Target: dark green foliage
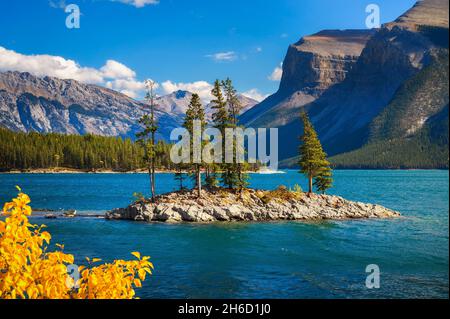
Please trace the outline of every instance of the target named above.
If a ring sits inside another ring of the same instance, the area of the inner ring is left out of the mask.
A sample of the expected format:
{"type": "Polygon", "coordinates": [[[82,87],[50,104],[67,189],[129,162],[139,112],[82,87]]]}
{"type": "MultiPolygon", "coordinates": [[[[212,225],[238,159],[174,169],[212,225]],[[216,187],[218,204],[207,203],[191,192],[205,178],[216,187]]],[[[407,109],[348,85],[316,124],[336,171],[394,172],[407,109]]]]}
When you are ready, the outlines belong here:
{"type": "Polygon", "coordinates": [[[448,80],[449,70],[448,50],[437,50],[430,65],[404,83],[388,106],[375,119],[372,124],[370,138],[368,144],[357,150],[347,153],[338,155],[331,158],[333,165],[338,168],[390,168],[394,169],[435,168],[449,168],[449,160],[448,144],[449,136],[448,124],[449,84],[448,80]],[[418,118],[426,118],[425,122],[420,129],[410,130],[411,124],[416,122],[418,118]]]}
{"type": "Polygon", "coordinates": [[[139,118],[139,123],[143,127],[142,131],[136,134],[138,141],[144,150],[144,155],[143,159],[148,163],[148,169],[150,180],[150,190],[152,202],[155,202],[155,182],[156,174],[155,176],[156,162],[156,145],[155,134],[158,128],[156,119],[154,113],[156,104],[154,103],[156,96],[154,93],[154,89],[155,83],[150,80],[146,80],[145,82],[147,89],[146,99],[149,104],[150,108],[150,114],[144,114],[140,120],[139,118]]]}
{"type": "Polygon", "coordinates": [[[390,139],[408,137],[408,131],[411,126],[413,120],[422,114],[436,114],[446,106],[449,102],[449,83],[448,79],[449,75],[449,61],[448,50],[440,50],[433,59],[432,63],[417,74],[405,82],[395,95],[393,99],[379,115],[374,119],[370,128],[370,132],[369,143],[390,139]]]}
{"type": "Polygon", "coordinates": [[[316,178],[315,177],[314,185],[319,192],[324,193],[330,188],[332,187],[333,181],[332,175],[332,171],[330,167],[324,167],[318,174],[316,178]]]}
{"type": "Polygon", "coordinates": [[[358,150],[333,157],[330,159],[334,167],[340,168],[359,169],[449,169],[449,159],[448,138],[449,134],[448,117],[448,105],[438,114],[429,119],[423,128],[416,134],[412,137],[403,139],[392,139],[371,143],[358,150]]]}
{"type": "MultiPolygon", "coordinates": [[[[228,78],[223,81],[216,80],[212,92],[211,92],[214,97],[212,101],[212,107],[215,111],[213,117],[214,126],[220,130],[224,138],[225,136],[225,130],[229,128],[233,129],[237,128],[239,124],[238,117],[242,109],[242,106],[239,100],[237,92],[234,87],[231,79],[228,78]]],[[[237,188],[242,189],[248,185],[248,176],[245,172],[246,167],[245,163],[238,163],[236,156],[237,144],[234,138],[232,149],[233,155],[233,162],[220,164],[221,176],[221,181],[223,185],[231,189],[237,188]]],[[[225,146],[224,144],[222,153],[225,154],[225,146]]]]}
{"type": "Polygon", "coordinates": [[[217,174],[215,170],[211,171],[207,171],[207,173],[205,179],[205,183],[207,187],[211,189],[212,188],[217,187],[219,182],[218,181],[217,174]]]}
{"type": "Polygon", "coordinates": [[[176,167],[176,171],[174,175],[174,179],[179,183],[179,190],[181,191],[185,189],[185,187],[183,183],[184,182],[184,178],[183,165],[181,164],[177,164],[176,167]]]}
{"type": "Polygon", "coordinates": [[[313,192],[312,191],[313,179],[316,185],[320,191],[324,192],[330,187],[332,182],[330,164],[326,159],[326,155],[319,140],[316,132],[306,113],[304,111],[301,115],[302,123],[303,121],[304,132],[301,138],[300,155],[299,161],[300,171],[302,173],[309,179],[309,193],[313,192]]]}
{"type": "Polygon", "coordinates": [[[149,115],[145,115],[138,121],[143,127],[142,131],[141,131],[136,134],[137,142],[141,145],[145,152],[144,159],[145,161],[149,162],[156,156],[152,138],[152,134],[154,134],[157,128],[154,120],[149,115]]]}
{"type": "MultiPolygon", "coordinates": [[[[17,133],[0,127],[0,169],[4,171],[30,169],[41,169],[59,167],[88,170],[94,170],[103,169],[119,171],[127,171],[145,168],[147,164],[144,160],[144,149],[139,144],[127,139],[89,135],[68,135],[52,133],[47,135],[34,132],[28,133],[17,133]]],[[[159,169],[170,169],[172,165],[169,156],[170,145],[160,141],[155,147],[157,155],[155,162],[159,169]]]]}
{"type": "MultiPolygon", "coordinates": [[[[185,120],[183,125],[190,134],[190,146],[192,163],[186,166],[191,172],[191,176],[194,180],[198,191],[198,196],[201,196],[201,187],[202,181],[201,174],[203,165],[202,160],[200,163],[196,163],[195,159],[194,148],[194,140],[196,133],[201,138],[203,131],[206,126],[205,113],[204,108],[201,102],[200,98],[198,94],[193,94],[190,103],[186,112],[185,120]],[[200,125],[199,132],[194,132],[194,121],[198,121],[200,125]]],[[[198,147],[200,152],[201,152],[203,143],[197,146],[198,147]]],[[[201,153],[199,154],[201,157],[201,153]]]]}

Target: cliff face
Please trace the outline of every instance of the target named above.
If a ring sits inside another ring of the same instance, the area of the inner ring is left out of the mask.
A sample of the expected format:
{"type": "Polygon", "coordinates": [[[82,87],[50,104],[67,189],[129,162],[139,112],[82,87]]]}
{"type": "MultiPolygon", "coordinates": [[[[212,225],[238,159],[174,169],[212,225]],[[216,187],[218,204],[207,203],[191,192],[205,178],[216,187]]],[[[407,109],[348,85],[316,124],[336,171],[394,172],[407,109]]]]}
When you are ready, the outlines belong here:
{"type": "Polygon", "coordinates": [[[371,31],[351,30],[342,31],[338,30],[330,30],[320,32],[314,35],[302,38],[299,42],[290,46],[283,64],[283,74],[280,85],[280,91],[287,94],[299,91],[303,91],[317,96],[332,85],[343,81],[348,73],[356,62],[372,33],[371,31]]]}
{"type": "MultiPolygon", "coordinates": [[[[0,125],[12,130],[20,131],[54,132],[72,134],[84,134],[88,133],[107,136],[125,136],[133,138],[139,127],[136,122],[143,114],[148,113],[148,106],[117,92],[94,85],[85,85],[73,80],[62,80],[49,77],[39,78],[28,73],[12,72],[0,73],[0,125]]],[[[163,139],[169,136],[170,131],[181,123],[181,118],[163,111],[157,110],[155,114],[161,128],[157,137],[163,139]]]]}
{"type": "MultiPolygon", "coordinates": [[[[300,90],[286,98],[277,99],[273,97],[254,107],[253,111],[263,109],[263,113],[242,117],[245,123],[258,126],[262,124],[267,127],[279,127],[280,142],[280,158],[285,159],[297,155],[298,137],[301,133],[301,125],[299,119],[299,109],[303,107],[307,110],[312,121],[315,126],[328,154],[333,155],[357,149],[368,142],[372,122],[391,102],[402,85],[432,63],[441,50],[448,51],[448,42],[442,38],[448,35],[448,0],[425,0],[419,2],[410,10],[394,22],[386,24],[367,40],[359,56],[355,56],[353,63],[348,62],[347,72],[327,73],[329,64],[323,62],[315,73],[321,75],[328,80],[317,81],[319,96],[306,95],[304,87],[311,88],[311,71],[302,72],[311,59],[304,55],[299,55],[297,61],[288,55],[286,73],[280,86],[280,91],[289,92],[290,88],[300,90]],[[298,65],[299,75],[293,75],[294,64],[298,65]],[[310,100],[300,98],[307,96],[310,100]]],[[[355,41],[346,42],[340,37],[334,43],[327,40],[327,45],[321,47],[320,56],[332,56],[343,47],[349,48],[361,47],[361,40],[356,46],[355,41]]],[[[444,105],[434,105],[421,112],[421,121],[403,116],[402,123],[411,123],[411,127],[405,129],[419,130],[427,118],[440,111],[444,105]]],[[[439,90],[444,96],[434,98],[440,101],[448,100],[448,93],[439,90]]]]}
{"type": "Polygon", "coordinates": [[[320,97],[328,88],[343,81],[355,64],[368,40],[372,35],[374,31],[366,30],[327,30],[303,38],[298,42],[290,46],[283,63],[283,73],[278,92],[242,116],[242,121],[248,125],[263,127],[270,125],[273,127],[287,124],[291,119],[287,116],[289,111],[296,110],[320,97]],[[277,114],[277,120],[274,124],[272,114],[277,114]]]}

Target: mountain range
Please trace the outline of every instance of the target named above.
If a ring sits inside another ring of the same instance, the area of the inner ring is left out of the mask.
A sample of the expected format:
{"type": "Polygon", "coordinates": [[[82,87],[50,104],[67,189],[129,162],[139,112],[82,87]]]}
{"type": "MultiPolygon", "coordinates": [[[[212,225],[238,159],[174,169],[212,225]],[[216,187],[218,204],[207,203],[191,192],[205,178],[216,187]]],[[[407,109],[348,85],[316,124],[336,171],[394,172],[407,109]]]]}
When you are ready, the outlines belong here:
{"type": "Polygon", "coordinates": [[[448,0],[422,0],[398,19],[375,30],[326,30],[304,38],[289,47],[283,65],[283,75],[277,92],[242,115],[241,119],[244,125],[256,127],[279,127],[280,155],[282,166],[295,166],[302,127],[299,116],[301,110],[305,110],[309,115],[329,156],[341,155],[331,160],[339,167],[405,167],[409,168],[448,167],[448,124],[442,120],[448,115],[448,0]],[[442,132],[438,137],[434,136],[434,131],[442,132]]]}
{"type": "MultiPolygon", "coordinates": [[[[100,86],[84,84],[73,80],[66,80],[50,77],[39,78],[29,73],[13,72],[0,73],[0,125],[11,130],[24,132],[35,131],[43,133],[55,132],[69,134],[90,134],[106,136],[117,136],[134,138],[136,133],[140,128],[138,121],[141,116],[149,112],[149,105],[145,103],[134,100],[123,94],[100,86]]],[[[192,93],[185,91],[178,91],[157,98],[155,116],[158,122],[157,139],[169,140],[171,131],[182,124],[192,93]]],[[[255,105],[257,101],[242,95],[238,95],[244,112],[255,105]]],[[[211,107],[208,103],[205,107],[207,118],[211,118],[211,107]]]]}
{"type": "MultiPolygon", "coordinates": [[[[448,0],[422,0],[394,21],[372,30],[324,30],[303,38],[289,46],[283,64],[283,72],[278,91],[260,103],[242,95],[238,96],[244,108],[240,118],[242,125],[256,127],[279,128],[279,156],[283,167],[296,167],[299,140],[302,130],[299,114],[303,110],[307,112],[316,129],[324,147],[335,166],[347,168],[448,168],[448,103],[448,34],[448,0]]],[[[0,74],[0,126],[16,131],[56,132],[70,134],[94,134],[110,136],[134,137],[139,128],[138,119],[149,110],[149,105],[103,87],[49,77],[40,78],[28,73],[5,72],[0,74]]],[[[158,98],[156,116],[159,123],[158,138],[167,140],[172,129],[181,125],[192,94],[187,91],[177,91],[158,98]]],[[[205,105],[207,118],[211,119],[211,105],[205,105]]]]}

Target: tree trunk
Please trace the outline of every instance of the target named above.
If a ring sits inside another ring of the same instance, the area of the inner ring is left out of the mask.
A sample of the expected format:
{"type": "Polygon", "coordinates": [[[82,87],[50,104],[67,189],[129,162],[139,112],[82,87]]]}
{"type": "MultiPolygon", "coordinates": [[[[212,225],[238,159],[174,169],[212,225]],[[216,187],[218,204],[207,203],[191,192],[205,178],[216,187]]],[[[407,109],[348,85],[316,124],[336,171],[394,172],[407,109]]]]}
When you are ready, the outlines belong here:
{"type": "MultiPolygon", "coordinates": [[[[155,200],[155,134],[156,133],[152,132],[151,137],[151,148],[152,146],[151,153],[151,191],[152,201],[154,204],[155,200]]],[[[152,111],[152,119],[154,118],[153,113],[153,108],[152,111]]]]}
{"type": "Polygon", "coordinates": [[[148,166],[148,170],[150,185],[150,191],[151,199],[153,202],[153,194],[151,184],[152,186],[152,174],[151,165],[148,166]]]}
{"type": "Polygon", "coordinates": [[[201,181],[201,169],[198,165],[197,170],[197,183],[198,197],[201,197],[201,192],[202,188],[201,181]]]}
{"type": "Polygon", "coordinates": [[[312,175],[309,175],[309,190],[308,194],[312,194],[313,192],[313,180],[312,175]]]}
{"type": "Polygon", "coordinates": [[[152,162],[151,175],[151,190],[152,202],[155,202],[155,168],[153,163],[152,162]]]}

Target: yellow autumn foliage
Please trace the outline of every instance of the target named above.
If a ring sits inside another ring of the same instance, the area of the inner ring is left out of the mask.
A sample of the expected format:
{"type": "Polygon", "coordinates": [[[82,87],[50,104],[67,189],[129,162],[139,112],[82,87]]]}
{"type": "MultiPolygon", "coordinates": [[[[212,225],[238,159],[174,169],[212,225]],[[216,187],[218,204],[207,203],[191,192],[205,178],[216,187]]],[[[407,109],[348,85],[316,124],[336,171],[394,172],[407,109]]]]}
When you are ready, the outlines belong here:
{"type": "Polygon", "coordinates": [[[4,205],[2,214],[7,218],[0,222],[0,299],[13,299],[20,298],[43,299],[130,299],[135,297],[135,287],[140,288],[147,275],[151,273],[153,266],[148,257],[143,257],[137,252],[131,253],[136,259],[131,261],[119,260],[93,267],[93,265],[101,260],[97,258],[91,260],[87,257],[88,267],[72,265],[74,261],[74,256],[63,252],[64,245],[57,245],[61,251],[47,252],[51,237],[50,233],[43,231],[44,227],[30,224],[28,218],[32,212],[29,195],[23,194],[19,188],[18,196],[4,205]],[[68,276],[68,266],[78,268],[79,276],[68,276]]]}

